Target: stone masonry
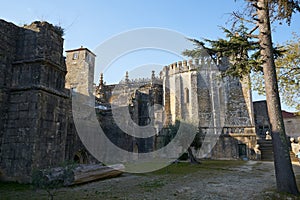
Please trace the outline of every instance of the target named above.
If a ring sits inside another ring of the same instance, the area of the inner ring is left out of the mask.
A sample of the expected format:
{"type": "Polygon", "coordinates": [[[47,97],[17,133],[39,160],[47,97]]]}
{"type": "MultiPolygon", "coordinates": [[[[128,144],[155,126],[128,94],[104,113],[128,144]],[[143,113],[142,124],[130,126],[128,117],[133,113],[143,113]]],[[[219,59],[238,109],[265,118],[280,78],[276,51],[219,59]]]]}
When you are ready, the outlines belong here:
{"type": "Polygon", "coordinates": [[[70,120],[69,114],[70,108],[70,102],[69,91],[65,89],[65,80],[66,70],[65,61],[63,55],[63,42],[61,29],[46,22],[33,22],[32,24],[19,27],[1,20],[0,23],[0,39],[1,43],[0,52],[0,66],[1,70],[0,85],[0,107],[1,111],[0,130],[0,174],[7,180],[15,180],[25,182],[30,181],[30,176],[33,169],[50,167],[58,165],[65,161],[67,141],[66,139],[70,120]]]}
{"type": "MultiPolygon", "coordinates": [[[[236,159],[244,157],[255,158],[254,148],[256,144],[256,135],[255,131],[251,92],[250,87],[249,78],[240,79],[227,77],[220,80],[220,72],[217,67],[213,73],[210,73],[210,63],[207,61],[191,60],[189,61],[180,61],[164,67],[160,73],[160,77],[155,77],[154,71],[150,79],[130,80],[127,72],[125,79],[116,85],[107,85],[103,84],[103,74],[100,75],[100,82],[96,89],[96,95],[101,103],[108,106],[115,101],[116,98],[125,91],[131,93],[132,98],[127,102],[133,110],[131,116],[132,120],[138,125],[143,126],[154,121],[157,132],[157,138],[153,138],[153,149],[159,148],[158,140],[163,139],[163,131],[158,131],[170,124],[174,124],[176,120],[182,120],[187,122],[196,121],[203,132],[207,132],[211,127],[218,126],[216,118],[224,119],[222,134],[217,143],[210,153],[206,155],[206,158],[223,159],[236,159]],[[164,106],[164,113],[157,112],[152,107],[155,103],[164,106]],[[147,122],[148,118],[153,119],[147,122]],[[148,111],[152,109],[152,114],[148,111]],[[218,84],[223,87],[217,87],[218,84]]],[[[207,145],[213,142],[208,140],[207,145]]],[[[100,120],[105,122],[105,119],[100,120]]],[[[217,66],[220,68],[224,66],[217,66]]],[[[197,155],[201,157],[204,155],[197,155]]]]}
{"type": "Polygon", "coordinates": [[[71,98],[71,93],[77,93],[83,96],[96,95],[96,105],[87,102],[87,106],[96,106],[96,111],[99,122],[110,140],[120,147],[130,152],[149,152],[161,147],[164,135],[158,131],[163,127],[175,123],[176,119],[181,119],[186,121],[195,120],[199,122],[199,127],[204,131],[212,125],[217,126],[219,122],[215,120],[217,115],[221,112],[221,118],[225,119],[222,134],[216,146],[206,157],[220,159],[236,159],[245,157],[253,158],[253,149],[256,144],[256,138],[250,87],[248,79],[242,80],[227,78],[223,79],[223,87],[219,88],[216,78],[220,70],[216,70],[214,78],[204,71],[196,69],[209,66],[209,62],[200,60],[190,61],[181,61],[165,67],[157,78],[153,72],[150,79],[130,80],[127,73],[123,82],[117,86],[104,84],[102,73],[99,84],[95,89],[93,85],[95,54],[86,48],[81,47],[77,49],[66,51],[67,57],[63,57],[63,48],[62,29],[45,22],[36,22],[22,27],[0,20],[0,83],[0,178],[13,181],[30,182],[33,169],[47,168],[59,165],[66,161],[75,161],[81,163],[97,162],[87,151],[78,137],[72,117],[71,98]],[[130,97],[124,107],[129,109],[131,119],[139,126],[145,126],[151,122],[156,131],[156,136],[144,139],[132,137],[120,130],[114,121],[111,110],[111,104],[116,98],[116,94],[124,91],[129,91],[130,97]],[[158,111],[156,105],[164,106],[164,112],[158,111]],[[216,107],[217,102],[222,102],[224,107],[216,107]]]}

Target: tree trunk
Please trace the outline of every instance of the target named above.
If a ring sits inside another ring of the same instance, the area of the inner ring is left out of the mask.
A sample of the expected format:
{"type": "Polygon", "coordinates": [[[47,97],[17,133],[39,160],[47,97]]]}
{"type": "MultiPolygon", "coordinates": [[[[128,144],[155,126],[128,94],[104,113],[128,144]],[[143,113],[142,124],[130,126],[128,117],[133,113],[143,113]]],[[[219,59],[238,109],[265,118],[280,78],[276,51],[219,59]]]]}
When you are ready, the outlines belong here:
{"type": "Polygon", "coordinates": [[[191,147],[187,147],[189,148],[187,149],[190,161],[191,164],[200,164],[200,163],[195,157],[192,152],[191,147]]]}
{"type": "Polygon", "coordinates": [[[266,97],[268,112],[269,117],[271,126],[271,131],[273,144],[274,162],[276,178],[277,187],[278,191],[283,192],[294,194],[299,194],[297,187],[293,170],[290,158],[288,142],[286,135],[281,111],[280,98],[279,96],[277,79],[273,52],[271,32],[268,0],[257,0],[257,12],[259,31],[259,39],[261,50],[261,55],[263,62],[262,66],[264,74],[265,86],[266,97]]]}

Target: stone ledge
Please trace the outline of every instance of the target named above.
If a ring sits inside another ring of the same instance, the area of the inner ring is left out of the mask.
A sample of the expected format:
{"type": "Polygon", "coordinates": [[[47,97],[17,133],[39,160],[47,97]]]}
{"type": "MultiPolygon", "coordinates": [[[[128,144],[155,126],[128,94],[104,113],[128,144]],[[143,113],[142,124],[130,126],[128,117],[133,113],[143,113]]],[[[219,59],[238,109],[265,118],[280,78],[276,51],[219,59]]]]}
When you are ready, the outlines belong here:
{"type": "Polygon", "coordinates": [[[41,90],[46,92],[49,93],[62,97],[68,99],[66,98],[70,98],[68,94],[62,92],[56,91],[58,90],[51,89],[47,87],[39,85],[32,85],[34,86],[20,87],[14,87],[10,88],[11,93],[12,92],[19,91],[36,90],[41,90]]]}
{"type": "Polygon", "coordinates": [[[11,64],[14,65],[18,65],[30,63],[43,63],[48,64],[56,69],[65,73],[67,73],[67,70],[66,69],[62,69],[62,67],[60,65],[45,59],[46,58],[36,58],[38,59],[24,60],[15,61],[11,64]]]}
{"type": "Polygon", "coordinates": [[[224,134],[224,136],[237,137],[239,137],[244,136],[242,137],[247,136],[253,136],[251,137],[255,136],[256,138],[256,133],[230,133],[228,134],[224,134]]]}

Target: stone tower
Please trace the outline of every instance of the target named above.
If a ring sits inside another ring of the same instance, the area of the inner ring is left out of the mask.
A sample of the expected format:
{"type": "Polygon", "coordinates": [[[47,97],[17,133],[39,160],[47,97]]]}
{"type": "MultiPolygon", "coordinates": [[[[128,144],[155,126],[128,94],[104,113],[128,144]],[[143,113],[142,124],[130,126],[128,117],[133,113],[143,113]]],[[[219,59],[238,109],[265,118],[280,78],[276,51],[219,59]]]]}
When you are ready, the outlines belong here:
{"type": "Polygon", "coordinates": [[[34,22],[23,27],[19,27],[7,22],[0,20],[0,39],[2,46],[0,49],[0,70],[1,68],[0,84],[0,105],[1,115],[0,126],[0,176],[4,176],[8,180],[22,181],[26,182],[30,180],[30,176],[33,169],[55,166],[64,161],[65,153],[67,126],[67,119],[66,115],[69,102],[69,96],[65,88],[65,79],[66,69],[63,54],[63,41],[61,29],[46,22],[34,22]]]}
{"type": "Polygon", "coordinates": [[[167,119],[170,123],[174,123],[176,119],[191,120],[196,119],[200,122],[200,126],[205,127],[212,125],[208,122],[211,121],[214,114],[222,115],[221,118],[225,120],[222,124],[226,127],[252,127],[254,126],[251,90],[249,77],[246,77],[242,80],[230,77],[221,78],[220,66],[216,67],[211,67],[212,63],[206,60],[191,60],[187,61],[185,60],[165,66],[162,72],[164,95],[164,103],[167,119]]]}
{"type": "Polygon", "coordinates": [[[67,54],[66,57],[67,72],[66,79],[66,87],[67,89],[71,89],[76,92],[81,94],[87,96],[93,95],[93,87],[94,73],[95,57],[96,55],[89,50],[89,49],[81,47],[81,48],[66,51],[67,54]]]}

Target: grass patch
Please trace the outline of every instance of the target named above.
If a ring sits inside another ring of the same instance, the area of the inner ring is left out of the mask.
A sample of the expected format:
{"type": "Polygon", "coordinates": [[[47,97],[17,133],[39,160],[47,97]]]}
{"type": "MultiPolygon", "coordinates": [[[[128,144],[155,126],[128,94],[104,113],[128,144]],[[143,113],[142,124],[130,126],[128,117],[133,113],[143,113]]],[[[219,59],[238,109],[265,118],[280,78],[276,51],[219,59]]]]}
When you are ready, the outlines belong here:
{"type": "Polygon", "coordinates": [[[202,164],[191,164],[187,162],[183,162],[171,164],[166,167],[156,171],[148,173],[145,174],[148,175],[153,175],[151,174],[158,175],[172,174],[177,175],[183,175],[187,174],[194,173],[205,170],[207,171],[211,170],[215,171],[216,170],[229,170],[227,169],[231,167],[235,167],[246,164],[246,161],[242,161],[222,160],[205,160],[200,163],[202,164]]]}
{"type": "Polygon", "coordinates": [[[165,184],[164,182],[158,179],[156,180],[147,181],[139,184],[138,185],[138,186],[146,191],[150,192],[154,189],[160,188],[164,186],[165,184]]]}
{"type": "Polygon", "coordinates": [[[30,184],[22,184],[15,182],[0,182],[0,191],[25,191],[33,188],[32,187],[30,184]]]}
{"type": "MultiPolygon", "coordinates": [[[[182,184],[181,180],[185,181],[193,177],[198,173],[197,177],[204,178],[213,176],[217,176],[228,173],[223,170],[234,170],[230,168],[236,168],[247,163],[247,161],[237,161],[207,160],[203,160],[201,164],[191,164],[187,162],[183,162],[175,163],[156,171],[142,174],[135,174],[141,176],[146,176],[139,182],[134,182],[129,190],[126,186],[126,190],[116,190],[120,193],[116,194],[114,189],[96,188],[95,189],[86,187],[80,188],[82,186],[74,186],[57,190],[56,195],[54,199],[104,199],[125,199],[133,191],[138,191],[151,192],[160,191],[160,188],[164,188],[168,186],[168,184],[182,184]]],[[[15,199],[13,200],[34,199],[39,200],[44,199],[48,199],[48,193],[44,190],[39,190],[35,191],[31,185],[12,183],[0,183],[0,199],[15,199]]],[[[218,184],[218,182],[210,181],[209,184],[218,184]]],[[[114,183],[115,187],[124,182],[114,183]]]]}

